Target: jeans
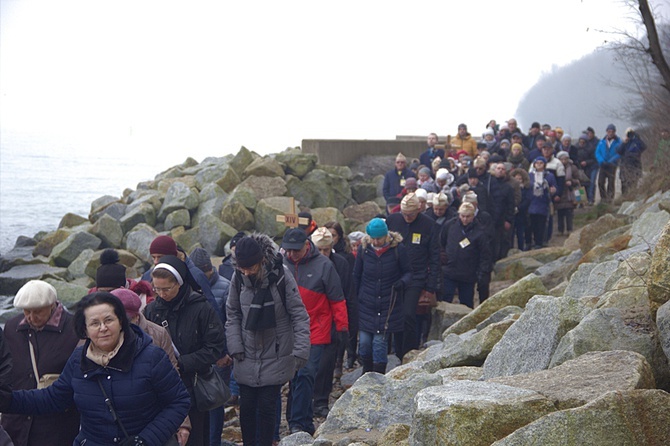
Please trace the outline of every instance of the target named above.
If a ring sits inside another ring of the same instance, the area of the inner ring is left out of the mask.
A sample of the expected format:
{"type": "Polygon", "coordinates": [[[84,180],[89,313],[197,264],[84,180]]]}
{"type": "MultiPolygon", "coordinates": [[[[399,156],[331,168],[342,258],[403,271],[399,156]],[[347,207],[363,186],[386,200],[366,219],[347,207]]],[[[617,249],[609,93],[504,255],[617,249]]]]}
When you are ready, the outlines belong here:
{"type": "Polygon", "coordinates": [[[587,198],[589,203],[594,203],[595,199],[595,193],[596,183],[598,175],[599,170],[596,166],[589,174],[590,180],[589,186],[587,190],[587,198]]]}
{"type": "Polygon", "coordinates": [[[374,363],[388,363],[387,349],[388,347],[387,336],[383,333],[374,333],[363,331],[359,331],[359,353],[362,358],[372,358],[374,363]]]}
{"type": "Polygon", "coordinates": [[[327,344],[311,345],[309,358],[307,364],[297,372],[296,376],[290,381],[290,389],[287,404],[287,421],[291,429],[298,428],[313,435],[315,428],[313,421],[313,413],[312,400],[314,389],[315,378],[322,354],[327,344]]]}
{"type": "Polygon", "coordinates": [[[445,283],[444,281],[445,294],[451,297],[449,301],[453,300],[453,297],[457,288],[459,293],[459,299],[460,303],[469,307],[474,308],[474,293],[475,283],[454,280],[445,275],[445,283]]]}
{"type": "Polygon", "coordinates": [[[259,387],[255,387],[239,384],[240,390],[240,425],[242,432],[244,446],[271,446],[275,431],[277,404],[277,400],[281,387],[280,385],[272,385],[259,387]]]}

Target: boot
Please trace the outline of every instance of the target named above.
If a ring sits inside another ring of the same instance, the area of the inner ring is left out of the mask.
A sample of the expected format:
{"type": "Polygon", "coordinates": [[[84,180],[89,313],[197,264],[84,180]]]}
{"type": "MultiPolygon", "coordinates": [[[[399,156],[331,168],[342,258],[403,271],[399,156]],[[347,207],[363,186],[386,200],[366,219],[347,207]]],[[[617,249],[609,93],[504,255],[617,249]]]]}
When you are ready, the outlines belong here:
{"type": "Polygon", "coordinates": [[[373,371],[381,374],[385,374],[386,370],[387,363],[374,363],[373,366],[373,371]]]}
{"type": "Polygon", "coordinates": [[[363,374],[369,372],[373,371],[373,361],[371,357],[361,357],[362,362],[363,366],[363,374]]]}

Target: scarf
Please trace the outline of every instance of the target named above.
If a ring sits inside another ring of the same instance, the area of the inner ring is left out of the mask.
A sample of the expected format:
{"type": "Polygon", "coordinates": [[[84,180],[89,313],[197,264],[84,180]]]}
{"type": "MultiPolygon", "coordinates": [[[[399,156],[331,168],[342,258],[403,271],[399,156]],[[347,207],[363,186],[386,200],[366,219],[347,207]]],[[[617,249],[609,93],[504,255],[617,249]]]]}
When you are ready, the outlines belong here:
{"type": "Polygon", "coordinates": [[[533,195],[536,197],[540,197],[544,195],[544,172],[537,172],[537,170],[534,174],[533,195]]]}
{"type": "Polygon", "coordinates": [[[86,353],[86,357],[93,362],[101,366],[106,367],[114,356],[117,354],[124,342],[124,334],[125,333],[121,332],[118,344],[111,352],[104,352],[96,347],[91,341],[86,353]]]}
{"type": "MultiPolygon", "coordinates": [[[[259,331],[276,327],[275,310],[274,300],[271,291],[271,285],[278,282],[278,275],[273,270],[268,276],[267,286],[263,287],[261,282],[260,287],[253,287],[254,296],[251,303],[245,326],[245,330],[259,331]]],[[[250,278],[252,283],[256,281],[250,278]]],[[[283,266],[281,266],[282,270],[283,273],[283,266]]]]}

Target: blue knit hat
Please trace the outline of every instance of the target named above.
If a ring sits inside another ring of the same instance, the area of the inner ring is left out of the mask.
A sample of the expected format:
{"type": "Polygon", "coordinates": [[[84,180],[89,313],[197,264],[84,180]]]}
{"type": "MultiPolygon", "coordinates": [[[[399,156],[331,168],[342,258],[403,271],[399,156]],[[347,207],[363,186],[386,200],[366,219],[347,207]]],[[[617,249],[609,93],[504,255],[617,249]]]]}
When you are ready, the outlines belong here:
{"type": "Polygon", "coordinates": [[[542,156],[539,156],[534,159],[533,163],[540,161],[546,164],[547,162],[546,158],[542,156]]]}
{"type": "Polygon", "coordinates": [[[380,238],[386,236],[388,233],[388,228],[384,220],[380,218],[373,218],[368,224],[366,228],[367,234],[372,238],[380,238]]]}

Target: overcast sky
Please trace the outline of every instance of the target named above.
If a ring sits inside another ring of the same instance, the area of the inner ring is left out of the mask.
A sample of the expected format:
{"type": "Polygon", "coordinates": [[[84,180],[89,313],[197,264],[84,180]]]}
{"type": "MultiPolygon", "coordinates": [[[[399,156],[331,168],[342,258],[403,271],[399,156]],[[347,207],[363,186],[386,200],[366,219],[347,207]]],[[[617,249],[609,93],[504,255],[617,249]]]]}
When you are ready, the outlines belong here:
{"type": "Polygon", "coordinates": [[[489,119],[505,120],[512,117],[522,96],[543,74],[592,52],[610,37],[597,29],[632,28],[631,11],[615,0],[397,1],[244,1],[52,1],[0,0],[0,111],[2,135],[27,134],[50,141],[65,141],[81,148],[108,148],[133,153],[159,150],[198,157],[236,152],[241,144],[260,153],[276,152],[301,143],[302,138],[343,138],[392,139],[398,134],[455,133],[459,122],[468,122],[472,133],[479,133],[489,119]]]}

